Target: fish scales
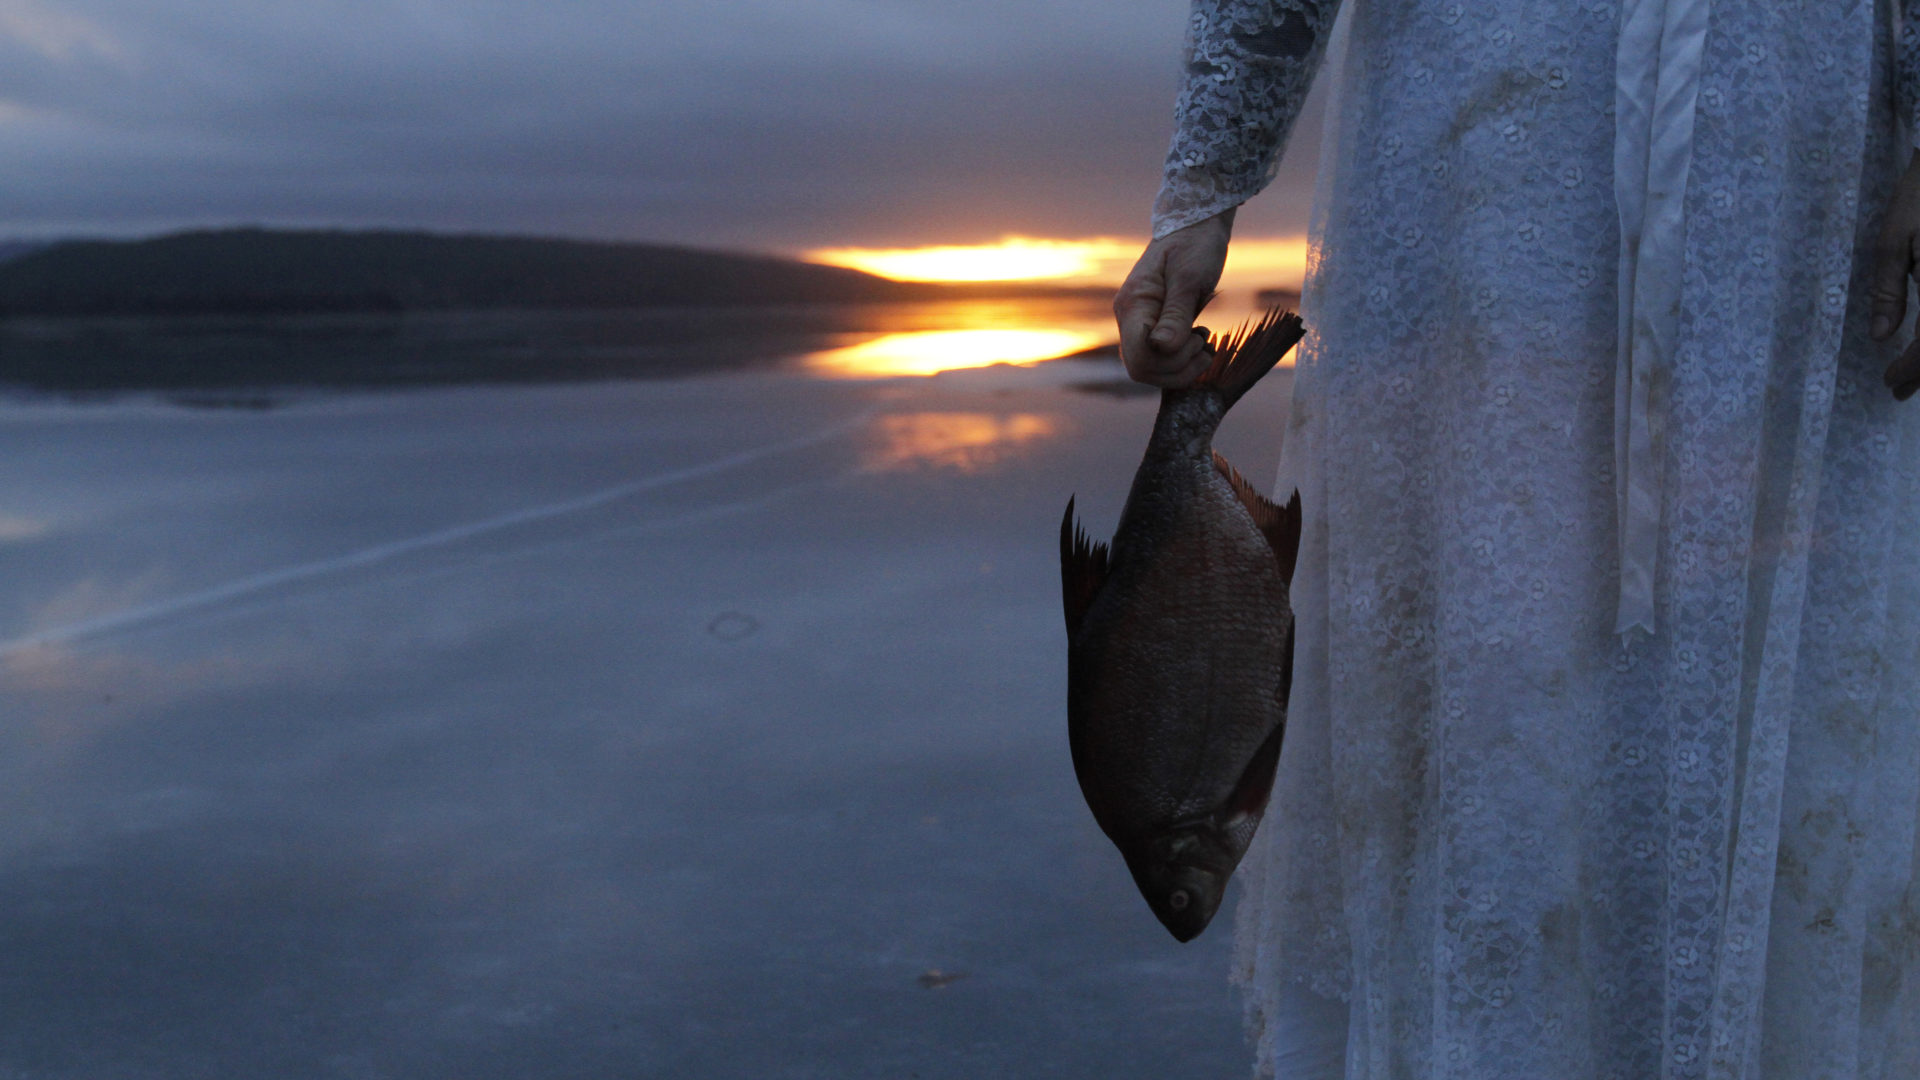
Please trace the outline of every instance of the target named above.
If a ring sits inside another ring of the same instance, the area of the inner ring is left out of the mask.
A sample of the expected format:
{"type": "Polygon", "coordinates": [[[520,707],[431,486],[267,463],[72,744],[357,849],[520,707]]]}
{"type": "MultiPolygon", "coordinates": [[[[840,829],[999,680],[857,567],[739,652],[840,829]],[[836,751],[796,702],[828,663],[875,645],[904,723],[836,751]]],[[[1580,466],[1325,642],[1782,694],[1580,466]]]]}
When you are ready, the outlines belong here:
{"type": "Polygon", "coordinates": [[[1216,362],[1192,388],[1164,391],[1154,428],[1110,547],[1091,543],[1074,523],[1072,501],[1062,525],[1062,580],[1069,635],[1069,738],[1076,774],[1096,821],[1120,850],[1150,908],[1177,940],[1190,940],[1208,924],[1265,808],[1277,759],[1291,669],[1292,622],[1287,589],[1299,536],[1298,496],[1283,510],[1264,499],[1211,449],[1212,436],[1228,409],[1297,342],[1302,332],[1298,316],[1274,311],[1254,327],[1212,344],[1216,362]]]}

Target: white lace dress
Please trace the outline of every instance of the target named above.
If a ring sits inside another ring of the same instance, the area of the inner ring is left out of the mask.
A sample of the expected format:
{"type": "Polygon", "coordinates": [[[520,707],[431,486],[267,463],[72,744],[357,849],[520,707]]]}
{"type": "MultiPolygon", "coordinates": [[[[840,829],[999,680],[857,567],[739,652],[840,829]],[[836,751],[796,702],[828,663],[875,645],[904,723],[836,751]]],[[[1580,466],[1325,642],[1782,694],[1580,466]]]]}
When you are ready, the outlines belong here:
{"type": "MultiPolygon", "coordinates": [[[[1349,1002],[1348,1078],[1907,1080],[1920,1076],[1920,898],[1915,889],[1920,751],[1920,402],[1896,404],[1879,378],[1897,348],[1867,339],[1867,256],[1908,141],[1900,133],[1920,85],[1916,0],[1350,0],[1327,74],[1335,80],[1281,487],[1302,489],[1308,531],[1293,587],[1299,626],[1291,720],[1272,808],[1242,875],[1237,967],[1268,1069],[1296,982],[1349,1002]],[[1652,150],[1627,151],[1627,23],[1652,18],[1652,150]],[[1633,585],[1622,558],[1645,568],[1651,630],[1615,631],[1633,585]],[[1626,169],[1652,160],[1643,213],[1627,211],[1626,169]]],[[[1338,0],[1197,0],[1176,136],[1155,218],[1158,235],[1235,205],[1263,186],[1330,38],[1338,0]]]]}

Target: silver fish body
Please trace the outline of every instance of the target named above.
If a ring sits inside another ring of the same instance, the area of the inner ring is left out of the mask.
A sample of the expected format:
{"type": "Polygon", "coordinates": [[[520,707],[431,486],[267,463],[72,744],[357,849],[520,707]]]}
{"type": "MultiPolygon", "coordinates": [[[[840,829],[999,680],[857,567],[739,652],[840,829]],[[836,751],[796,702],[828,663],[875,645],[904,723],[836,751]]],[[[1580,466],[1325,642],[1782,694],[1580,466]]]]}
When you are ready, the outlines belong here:
{"type": "Polygon", "coordinates": [[[1266,501],[1211,449],[1212,436],[1230,406],[1277,362],[1303,333],[1297,315],[1273,313],[1249,331],[1217,345],[1214,367],[1192,388],[1164,391],[1154,429],[1109,549],[1089,542],[1075,524],[1070,500],[1061,533],[1063,596],[1069,635],[1068,693],[1069,739],[1076,775],[1095,820],[1119,849],[1152,911],[1178,941],[1192,940],[1209,924],[1264,812],[1277,764],[1291,673],[1292,621],[1287,588],[1298,546],[1300,519],[1297,495],[1285,509],[1266,501]]]}

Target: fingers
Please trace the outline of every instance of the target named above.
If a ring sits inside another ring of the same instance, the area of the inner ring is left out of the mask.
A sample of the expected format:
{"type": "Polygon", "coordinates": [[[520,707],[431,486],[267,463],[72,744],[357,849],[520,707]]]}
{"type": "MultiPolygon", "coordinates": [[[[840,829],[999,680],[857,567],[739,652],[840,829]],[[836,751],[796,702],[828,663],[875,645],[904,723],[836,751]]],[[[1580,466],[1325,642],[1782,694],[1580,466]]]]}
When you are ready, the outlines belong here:
{"type": "MultiPolygon", "coordinates": [[[[1177,387],[1187,385],[1210,365],[1210,355],[1204,347],[1204,334],[1197,343],[1189,340],[1192,335],[1185,329],[1165,347],[1160,328],[1168,324],[1169,301],[1166,296],[1166,258],[1164,245],[1149,245],[1118,293],[1113,305],[1120,336],[1121,357],[1129,376],[1136,381],[1160,387],[1177,387]]],[[[1193,315],[1185,316],[1189,326],[1193,315]]]]}
{"type": "Polygon", "coordinates": [[[1888,366],[1884,376],[1885,383],[1891,389],[1896,400],[1905,401],[1920,389],[1920,338],[1906,346],[1901,356],[1888,366]]]}
{"type": "Polygon", "coordinates": [[[1194,328],[1180,348],[1171,352],[1163,352],[1150,346],[1141,352],[1122,355],[1130,377],[1139,382],[1165,388],[1178,388],[1188,386],[1211,366],[1213,355],[1207,343],[1207,331],[1203,328],[1194,328]]]}
{"type": "Polygon", "coordinates": [[[1190,278],[1183,278],[1169,283],[1169,292],[1150,336],[1151,344],[1162,353],[1178,352],[1184,350],[1201,307],[1211,292],[1211,286],[1202,284],[1190,278]]]}
{"type": "Polygon", "coordinates": [[[1137,371],[1130,367],[1129,374],[1137,381],[1165,388],[1180,388],[1189,386],[1212,365],[1214,357],[1206,327],[1193,327],[1179,349],[1167,354],[1154,349],[1150,362],[1137,371]]]}
{"type": "MultiPolygon", "coordinates": [[[[1920,252],[1920,156],[1916,156],[1897,183],[1888,205],[1875,253],[1869,297],[1871,306],[1869,333],[1876,340],[1887,341],[1906,319],[1909,281],[1916,269],[1916,254],[1920,252]]],[[[1920,390],[1920,339],[1910,343],[1884,372],[1883,379],[1897,400],[1904,401],[1920,390]]]]}
{"type": "Polygon", "coordinates": [[[1870,334],[1875,340],[1885,341],[1905,320],[1908,278],[1914,267],[1913,233],[1909,222],[1896,204],[1894,211],[1888,214],[1877,249],[1870,292],[1871,310],[1870,334]]]}
{"type": "Polygon", "coordinates": [[[1150,242],[1115,298],[1114,309],[1121,336],[1121,355],[1130,376],[1140,382],[1163,387],[1187,386],[1212,363],[1204,330],[1196,337],[1193,322],[1212,295],[1224,265],[1234,211],[1229,210],[1150,242]]]}
{"type": "Polygon", "coordinates": [[[1213,296],[1226,260],[1228,234],[1224,226],[1209,222],[1170,235],[1164,270],[1166,300],[1152,335],[1152,343],[1163,351],[1185,350],[1195,319],[1213,296]]]}
{"type": "Polygon", "coordinates": [[[1113,308],[1120,335],[1120,353],[1129,373],[1137,379],[1156,361],[1149,337],[1160,316],[1164,294],[1163,260],[1154,248],[1149,247],[1129,275],[1115,299],[1113,308]]]}

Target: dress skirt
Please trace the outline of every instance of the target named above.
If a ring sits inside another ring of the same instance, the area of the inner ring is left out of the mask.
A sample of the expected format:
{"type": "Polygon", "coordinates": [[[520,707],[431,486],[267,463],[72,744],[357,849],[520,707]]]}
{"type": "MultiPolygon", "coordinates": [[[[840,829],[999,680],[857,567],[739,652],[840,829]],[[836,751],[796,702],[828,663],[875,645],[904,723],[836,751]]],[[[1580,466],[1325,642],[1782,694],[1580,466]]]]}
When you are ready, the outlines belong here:
{"type": "Polygon", "coordinates": [[[1920,404],[1896,404],[1880,377],[1900,345],[1868,340],[1868,256],[1906,147],[1894,115],[1892,11],[1852,0],[1714,1],[1701,43],[1669,363],[1649,387],[1660,418],[1652,631],[1615,632],[1621,581],[1616,432],[1623,229],[1614,184],[1619,9],[1610,0],[1347,0],[1327,72],[1334,79],[1297,371],[1278,494],[1301,490],[1306,528],[1295,580],[1296,676],[1275,798],[1242,875],[1236,963],[1267,1072],[1282,1068],[1315,1001],[1345,1001],[1342,1077],[1473,1080],[1901,1080],[1920,1075],[1920,896],[1914,891],[1920,770],[1920,404]]]}

